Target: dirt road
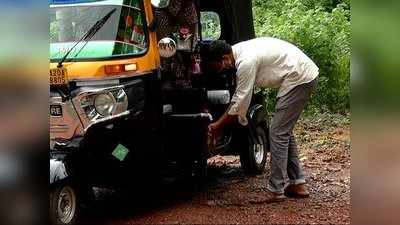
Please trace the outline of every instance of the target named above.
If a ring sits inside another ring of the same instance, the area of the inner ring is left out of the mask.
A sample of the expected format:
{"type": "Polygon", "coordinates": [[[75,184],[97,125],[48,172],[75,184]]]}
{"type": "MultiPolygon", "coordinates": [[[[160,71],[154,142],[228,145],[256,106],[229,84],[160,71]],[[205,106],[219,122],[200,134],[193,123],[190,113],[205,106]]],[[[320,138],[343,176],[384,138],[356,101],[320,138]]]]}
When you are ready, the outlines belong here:
{"type": "Polygon", "coordinates": [[[312,197],[305,199],[288,199],[284,202],[280,203],[267,204],[262,202],[263,188],[269,175],[269,169],[262,175],[251,177],[244,175],[240,168],[239,157],[215,157],[209,160],[209,175],[206,184],[201,186],[185,181],[145,189],[139,193],[125,194],[118,193],[111,191],[98,191],[99,199],[90,210],[84,223],[118,225],[123,224],[242,224],[350,224],[350,169],[351,165],[350,156],[350,127],[348,119],[342,116],[321,115],[317,117],[303,118],[297,126],[295,131],[300,150],[300,159],[308,176],[308,183],[312,197]]]}

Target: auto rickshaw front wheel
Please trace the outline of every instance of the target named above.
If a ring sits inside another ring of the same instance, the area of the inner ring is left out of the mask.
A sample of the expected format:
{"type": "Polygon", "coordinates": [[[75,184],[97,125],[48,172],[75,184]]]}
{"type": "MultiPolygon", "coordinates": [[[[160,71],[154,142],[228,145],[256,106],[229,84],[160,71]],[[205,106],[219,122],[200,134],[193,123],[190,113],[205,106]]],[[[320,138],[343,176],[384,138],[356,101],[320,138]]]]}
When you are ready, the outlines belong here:
{"type": "Polygon", "coordinates": [[[268,141],[267,133],[262,126],[258,126],[255,130],[255,135],[258,140],[256,144],[253,139],[249,137],[248,147],[243,148],[240,154],[240,160],[242,168],[245,173],[254,175],[259,174],[263,174],[267,160],[267,154],[269,146],[268,141]]]}
{"type": "Polygon", "coordinates": [[[51,224],[56,225],[66,225],[75,224],[77,220],[78,214],[78,200],[75,189],[71,184],[65,183],[67,184],[61,184],[51,189],[50,194],[50,208],[49,212],[50,220],[51,224]]]}

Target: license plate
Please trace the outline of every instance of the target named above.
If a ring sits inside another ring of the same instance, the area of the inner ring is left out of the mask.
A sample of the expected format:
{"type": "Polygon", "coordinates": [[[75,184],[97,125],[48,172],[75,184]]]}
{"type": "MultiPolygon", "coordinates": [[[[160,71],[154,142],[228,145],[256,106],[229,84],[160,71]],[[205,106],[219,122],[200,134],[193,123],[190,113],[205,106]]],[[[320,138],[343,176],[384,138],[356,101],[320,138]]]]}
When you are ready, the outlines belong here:
{"type": "Polygon", "coordinates": [[[50,115],[54,117],[62,117],[62,109],[61,105],[50,105],[50,115]]]}
{"type": "Polygon", "coordinates": [[[64,68],[57,68],[53,69],[50,69],[50,73],[49,80],[50,85],[62,85],[66,83],[67,81],[67,70],[64,68]]]}

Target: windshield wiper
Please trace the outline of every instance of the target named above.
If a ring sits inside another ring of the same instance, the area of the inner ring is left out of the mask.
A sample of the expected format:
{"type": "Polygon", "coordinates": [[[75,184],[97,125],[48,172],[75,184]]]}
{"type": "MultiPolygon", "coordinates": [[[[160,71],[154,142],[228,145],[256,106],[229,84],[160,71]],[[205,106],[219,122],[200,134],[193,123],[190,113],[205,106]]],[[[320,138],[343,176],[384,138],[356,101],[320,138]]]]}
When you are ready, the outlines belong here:
{"type": "MultiPolygon", "coordinates": [[[[81,42],[85,39],[86,43],[99,31],[111,16],[116,10],[116,7],[109,12],[102,18],[97,21],[83,36],[80,40],[76,42],[74,46],[70,49],[69,50],[58,63],[57,67],[60,68],[62,67],[62,63],[66,60],[71,51],[81,42]]],[[[82,49],[84,46],[81,48],[82,49]]]]}

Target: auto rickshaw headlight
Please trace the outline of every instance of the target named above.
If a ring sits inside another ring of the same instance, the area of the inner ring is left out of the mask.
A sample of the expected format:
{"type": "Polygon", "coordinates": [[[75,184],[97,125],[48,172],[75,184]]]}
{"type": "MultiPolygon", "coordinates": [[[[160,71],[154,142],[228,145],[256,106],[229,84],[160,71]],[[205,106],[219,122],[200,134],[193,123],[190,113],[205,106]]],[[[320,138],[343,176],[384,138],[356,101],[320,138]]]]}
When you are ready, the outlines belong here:
{"type": "Polygon", "coordinates": [[[79,108],[78,109],[78,114],[85,115],[82,119],[85,127],[99,120],[105,119],[110,116],[117,116],[128,112],[128,98],[126,93],[123,88],[117,87],[119,88],[110,88],[106,90],[105,89],[93,90],[86,92],[81,93],[79,97],[78,97],[73,100],[79,108]]]}
{"type": "Polygon", "coordinates": [[[99,114],[103,116],[107,116],[112,115],[112,113],[114,110],[116,106],[116,100],[113,95],[109,92],[107,93],[103,93],[96,96],[94,100],[94,105],[96,110],[99,114]]]}

